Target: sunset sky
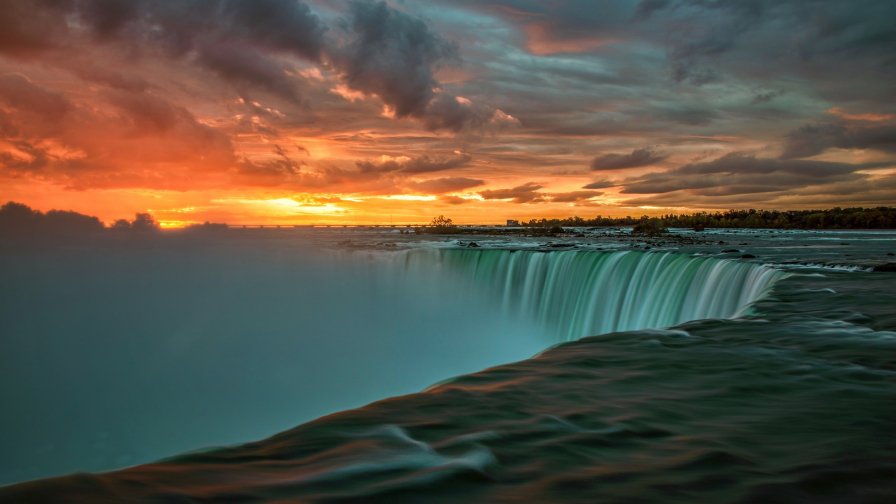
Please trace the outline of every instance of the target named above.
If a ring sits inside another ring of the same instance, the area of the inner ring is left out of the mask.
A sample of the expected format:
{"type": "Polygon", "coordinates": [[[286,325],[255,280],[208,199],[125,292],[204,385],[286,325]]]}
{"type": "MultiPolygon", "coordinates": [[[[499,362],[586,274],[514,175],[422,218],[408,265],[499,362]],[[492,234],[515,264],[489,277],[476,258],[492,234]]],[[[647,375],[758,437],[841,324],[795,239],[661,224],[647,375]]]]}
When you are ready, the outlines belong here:
{"type": "Polygon", "coordinates": [[[0,2],[0,204],[11,199],[41,210],[69,209],[111,220],[147,211],[167,226],[206,221],[234,223],[421,223],[443,213],[462,223],[497,223],[509,218],[637,215],[725,208],[818,208],[896,204],[896,1],[658,0],[603,2],[580,0],[405,1],[275,0],[9,0],[0,2]]]}

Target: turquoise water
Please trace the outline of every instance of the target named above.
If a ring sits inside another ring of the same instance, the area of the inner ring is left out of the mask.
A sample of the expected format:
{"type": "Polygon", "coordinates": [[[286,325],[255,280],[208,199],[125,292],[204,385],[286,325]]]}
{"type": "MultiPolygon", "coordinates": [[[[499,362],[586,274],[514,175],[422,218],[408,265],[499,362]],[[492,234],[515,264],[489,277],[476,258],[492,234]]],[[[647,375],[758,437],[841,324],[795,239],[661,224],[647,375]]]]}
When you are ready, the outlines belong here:
{"type": "Polygon", "coordinates": [[[438,267],[463,279],[463,291],[486,291],[505,313],[532,318],[559,341],[571,341],[584,336],[631,329],[669,327],[688,320],[733,317],[769,291],[775,282],[787,275],[771,267],[722,259],[696,257],[670,252],[648,253],[629,251],[607,252],[583,251],[563,251],[431,249],[418,249],[409,252],[406,261],[413,275],[424,275],[423,271],[438,267]]]}
{"type": "MultiPolygon", "coordinates": [[[[456,377],[440,376],[430,388],[317,419],[257,442],[198,452],[116,472],[65,477],[3,488],[0,498],[86,500],[282,500],[319,502],[889,502],[896,489],[896,448],[892,434],[896,417],[896,277],[863,269],[890,256],[893,234],[833,236],[809,233],[771,234],[714,234],[711,242],[646,252],[631,250],[631,243],[600,243],[613,251],[598,251],[586,240],[575,250],[551,251],[525,243],[463,250],[449,242],[393,252],[380,247],[350,253],[354,261],[375,278],[365,300],[402,290],[388,290],[416,278],[416,288],[402,299],[455,307],[434,325],[449,329],[428,338],[456,338],[462,348],[497,335],[491,346],[447,354],[449,346],[400,353],[414,338],[391,340],[386,353],[407,360],[423,359],[421,367],[525,342],[515,350],[547,349],[534,357],[456,377]],[[477,317],[502,323],[488,327],[468,324],[477,306],[477,317]],[[729,251],[733,244],[756,258],[744,259],[729,251]]],[[[360,312],[356,303],[352,317],[364,320],[354,334],[339,341],[354,364],[379,345],[356,346],[368,334],[386,335],[374,311],[360,312]]],[[[348,296],[344,283],[336,282],[333,292],[348,296]]],[[[375,372],[365,379],[383,379],[387,374],[375,372]]],[[[424,330],[422,323],[401,330],[424,330]]],[[[344,373],[347,366],[328,361],[344,373]]]]}

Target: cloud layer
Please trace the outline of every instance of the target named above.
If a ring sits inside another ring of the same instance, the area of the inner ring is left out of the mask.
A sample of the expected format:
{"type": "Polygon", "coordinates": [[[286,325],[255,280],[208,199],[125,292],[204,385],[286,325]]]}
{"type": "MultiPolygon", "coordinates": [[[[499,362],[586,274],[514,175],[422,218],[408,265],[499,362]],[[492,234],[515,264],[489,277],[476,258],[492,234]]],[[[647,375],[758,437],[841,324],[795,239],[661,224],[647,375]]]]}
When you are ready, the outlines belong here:
{"type": "Polygon", "coordinates": [[[397,213],[412,221],[427,221],[427,215],[452,212],[458,222],[566,215],[596,208],[612,214],[692,208],[845,206],[855,203],[896,204],[896,197],[886,193],[896,171],[896,74],[895,4],[882,0],[855,4],[833,0],[708,2],[701,0],[622,0],[613,2],[505,0],[470,1],[190,0],[176,2],[85,0],[23,0],[0,3],[0,198],[21,200],[40,208],[69,207],[108,218],[151,209],[172,223],[209,219],[288,219],[304,215],[293,206],[271,203],[264,213],[244,201],[292,201],[311,213],[333,208],[335,221],[379,220],[397,213]]]}

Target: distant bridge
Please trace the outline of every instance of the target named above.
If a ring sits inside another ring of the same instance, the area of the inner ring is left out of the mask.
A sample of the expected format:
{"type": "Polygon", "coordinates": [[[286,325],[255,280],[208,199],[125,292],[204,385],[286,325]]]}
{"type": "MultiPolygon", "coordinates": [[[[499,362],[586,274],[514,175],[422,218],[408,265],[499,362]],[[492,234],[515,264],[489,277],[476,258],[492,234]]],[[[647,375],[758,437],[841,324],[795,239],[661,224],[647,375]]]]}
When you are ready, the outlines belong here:
{"type": "Polygon", "coordinates": [[[279,225],[273,224],[227,224],[226,226],[231,229],[291,229],[314,228],[399,228],[422,227],[428,227],[430,226],[414,225],[409,224],[407,225],[369,224],[342,225],[336,224],[331,225],[321,224],[298,224],[294,225],[288,224],[279,225]]]}
{"type": "MultiPolygon", "coordinates": [[[[436,227],[428,224],[323,224],[283,224],[279,225],[273,224],[224,224],[228,229],[294,229],[317,228],[393,228],[397,229],[420,228],[429,228],[436,227]]],[[[484,228],[503,227],[505,226],[491,224],[491,225],[486,224],[484,225],[460,225],[454,226],[460,228],[484,228]]]]}

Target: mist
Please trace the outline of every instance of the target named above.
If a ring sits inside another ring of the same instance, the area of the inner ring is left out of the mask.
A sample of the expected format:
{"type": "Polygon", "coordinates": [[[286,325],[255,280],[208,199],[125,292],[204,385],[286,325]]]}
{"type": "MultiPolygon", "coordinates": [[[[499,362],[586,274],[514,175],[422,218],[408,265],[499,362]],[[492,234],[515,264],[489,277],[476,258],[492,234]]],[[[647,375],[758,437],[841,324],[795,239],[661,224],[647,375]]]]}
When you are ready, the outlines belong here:
{"type": "Polygon", "coordinates": [[[260,439],[316,417],[391,396],[418,391],[440,380],[530,356],[552,343],[526,320],[504,315],[486,293],[466,288],[443,273],[404,275],[399,252],[327,251],[309,233],[108,233],[83,239],[0,246],[0,328],[4,343],[0,360],[0,398],[7,412],[0,418],[0,484],[77,471],[100,471],[147,462],[182,452],[260,439]]]}

